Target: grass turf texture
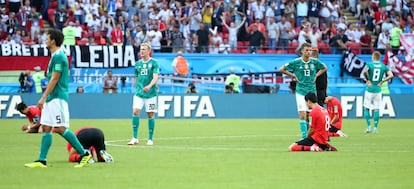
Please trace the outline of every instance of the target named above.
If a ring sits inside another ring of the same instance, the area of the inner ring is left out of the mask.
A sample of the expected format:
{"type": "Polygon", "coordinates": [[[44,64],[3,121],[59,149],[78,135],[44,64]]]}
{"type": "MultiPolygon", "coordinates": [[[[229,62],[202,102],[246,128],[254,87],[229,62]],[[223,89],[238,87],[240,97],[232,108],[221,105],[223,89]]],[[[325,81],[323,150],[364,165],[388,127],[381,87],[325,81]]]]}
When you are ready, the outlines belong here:
{"type": "Polygon", "coordinates": [[[71,120],[71,131],[85,125],[90,125],[102,128],[108,142],[107,151],[114,156],[115,164],[96,163],[81,169],[75,169],[73,163],[67,162],[67,153],[64,139],[56,134],[53,135],[53,142],[48,158],[48,169],[31,169],[23,167],[23,164],[34,160],[38,157],[41,134],[26,134],[20,131],[20,126],[27,123],[25,119],[12,120],[2,119],[0,123],[0,179],[0,188],[118,188],[159,188],[202,189],[224,188],[228,189],[239,188],[304,188],[308,189],[317,188],[411,188],[414,183],[414,161],[413,120],[382,119],[380,123],[379,134],[365,134],[364,120],[344,120],[344,132],[350,137],[346,138],[332,138],[330,143],[338,148],[339,152],[287,152],[288,145],[299,139],[298,120],[293,119],[257,120],[199,120],[189,119],[165,120],[157,119],[153,146],[146,146],[147,128],[147,119],[142,119],[139,131],[140,144],[132,147],[126,145],[131,135],[130,120],[71,120]]]}

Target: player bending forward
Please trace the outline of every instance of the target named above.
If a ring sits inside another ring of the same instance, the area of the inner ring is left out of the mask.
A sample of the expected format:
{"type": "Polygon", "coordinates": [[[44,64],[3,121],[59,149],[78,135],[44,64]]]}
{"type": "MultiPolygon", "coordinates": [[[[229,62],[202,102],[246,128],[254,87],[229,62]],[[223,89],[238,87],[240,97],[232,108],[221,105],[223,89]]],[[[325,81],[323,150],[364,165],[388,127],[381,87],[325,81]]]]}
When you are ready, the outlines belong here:
{"type": "Polygon", "coordinates": [[[327,96],[324,101],[327,106],[327,110],[330,117],[330,121],[329,136],[332,137],[347,137],[347,135],[346,134],[342,132],[342,107],[340,102],[339,99],[336,98],[332,96],[327,96]]]}
{"type": "Polygon", "coordinates": [[[305,97],[306,104],[310,110],[309,117],[310,128],[309,128],[307,137],[301,140],[296,142],[289,146],[289,151],[318,151],[316,152],[325,151],[337,151],[337,149],[329,144],[328,143],[328,134],[330,126],[330,120],[329,115],[326,109],[322,107],[317,104],[317,97],[315,93],[309,92],[305,97]]]}

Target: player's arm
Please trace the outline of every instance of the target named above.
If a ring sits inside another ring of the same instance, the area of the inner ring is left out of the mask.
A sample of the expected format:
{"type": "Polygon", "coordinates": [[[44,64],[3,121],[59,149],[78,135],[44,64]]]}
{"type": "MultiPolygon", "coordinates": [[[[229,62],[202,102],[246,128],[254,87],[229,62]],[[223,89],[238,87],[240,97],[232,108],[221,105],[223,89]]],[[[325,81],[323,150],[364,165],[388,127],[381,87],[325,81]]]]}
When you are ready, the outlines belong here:
{"type": "Polygon", "coordinates": [[[159,75],[158,77],[158,73],[154,73],[153,75],[153,79],[151,81],[146,87],[148,87],[148,89],[155,85],[157,83],[159,75]]]}
{"type": "Polygon", "coordinates": [[[325,64],[323,64],[323,68],[318,70],[318,71],[315,76],[314,81],[315,82],[318,77],[327,71],[327,68],[325,64]]]}
{"type": "Polygon", "coordinates": [[[387,75],[379,84],[380,87],[384,82],[388,81],[395,76],[393,74],[390,70],[389,72],[388,70],[387,75]]]}
{"type": "Polygon", "coordinates": [[[61,75],[61,73],[59,72],[54,72],[53,71],[52,76],[46,88],[46,89],[41,98],[38,102],[37,106],[41,109],[43,108],[43,104],[44,104],[47,97],[53,90],[55,87],[61,75]]]}
{"type": "Polygon", "coordinates": [[[366,67],[364,69],[364,76],[366,81],[366,85],[369,86],[371,86],[372,85],[370,79],[369,80],[369,75],[368,71],[369,73],[369,69],[370,68],[366,67]]]}
{"type": "Polygon", "coordinates": [[[298,80],[297,76],[293,73],[287,70],[284,64],[280,69],[279,71],[283,74],[287,75],[293,78],[294,78],[295,81],[299,81],[298,80]]]}
{"type": "Polygon", "coordinates": [[[333,115],[335,116],[331,119],[331,124],[330,122],[331,125],[336,123],[339,119],[339,113],[337,112],[333,115]]]}

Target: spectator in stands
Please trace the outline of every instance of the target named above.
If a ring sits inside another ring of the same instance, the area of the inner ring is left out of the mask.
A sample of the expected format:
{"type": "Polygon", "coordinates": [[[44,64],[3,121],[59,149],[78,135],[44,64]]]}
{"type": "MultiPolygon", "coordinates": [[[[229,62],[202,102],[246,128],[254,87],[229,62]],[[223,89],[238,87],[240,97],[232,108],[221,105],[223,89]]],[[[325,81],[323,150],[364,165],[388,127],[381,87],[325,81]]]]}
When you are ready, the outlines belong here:
{"type": "Polygon", "coordinates": [[[229,54],[231,51],[231,47],[227,38],[225,38],[224,37],[223,42],[224,43],[220,44],[219,49],[219,53],[222,54],[229,54]]]}
{"type": "Polygon", "coordinates": [[[275,50],[279,39],[280,33],[279,27],[278,26],[276,22],[275,23],[275,18],[271,17],[267,19],[269,19],[269,22],[266,28],[267,30],[267,36],[269,43],[268,45],[270,49],[275,50]]]}
{"type": "Polygon", "coordinates": [[[332,18],[332,11],[334,11],[334,7],[333,6],[329,0],[322,0],[321,4],[320,13],[320,23],[324,23],[328,25],[330,25],[332,18]]]}
{"type": "Polygon", "coordinates": [[[239,93],[240,91],[239,87],[240,83],[240,76],[239,76],[235,74],[235,70],[232,66],[229,71],[230,71],[230,74],[226,76],[226,80],[225,83],[226,85],[230,85],[230,83],[233,83],[232,91],[234,91],[234,93],[239,93]]]}
{"type": "Polygon", "coordinates": [[[222,28],[222,22],[223,24],[221,17],[224,13],[224,2],[220,1],[215,1],[215,7],[213,8],[212,25],[213,28],[217,27],[217,32],[221,33],[223,31],[222,28]]]}
{"type": "Polygon", "coordinates": [[[111,70],[108,70],[107,72],[107,76],[104,77],[104,92],[105,94],[110,93],[114,94],[117,93],[117,88],[118,90],[117,83],[117,77],[113,76],[113,74],[111,70]]]}
{"type": "Polygon", "coordinates": [[[83,86],[78,86],[76,92],[77,93],[79,94],[84,93],[84,89],[83,86]]]}
{"type": "Polygon", "coordinates": [[[225,85],[225,88],[224,93],[231,94],[231,93],[235,93],[234,88],[234,84],[235,83],[231,82],[230,83],[225,85]]]}
{"type": "Polygon", "coordinates": [[[318,44],[321,40],[321,33],[318,28],[317,26],[313,26],[312,28],[313,29],[308,32],[308,38],[312,46],[312,47],[317,48],[318,46],[318,44]]]}
{"type": "Polygon", "coordinates": [[[348,40],[349,42],[347,35],[345,35],[345,29],[344,31],[341,27],[339,30],[339,32],[336,36],[332,38],[330,43],[331,53],[334,54],[341,54],[348,48],[347,46],[348,40]]]}
{"type": "Polygon", "coordinates": [[[291,25],[291,23],[286,21],[286,17],[282,17],[280,22],[278,24],[280,32],[279,41],[279,48],[283,50],[287,50],[288,48],[290,38],[289,33],[292,28],[291,25]]]}
{"type": "Polygon", "coordinates": [[[378,38],[377,47],[376,47],[381,54],[385,54],[387,49],[390,49],[390,37],[389,32],[388,30],[384,30],[379,34],[378,38]]]}
{"type": "Polygon", "coordinates": [[[189,83],[188,86],[187,90],[184,92],[187,94],[197,94],[198,92],[194,84],[195,83],[189,83]]]}
{"type": "Polygon", "coordinates": [[[54,14],[53,26],[57,29],[62,30],[65,25],[67,25],[67,24],[69,20],[69,16],[64,8],[60,9],[58,9],[54,14]]]}
{"type": "Polygon", "coordinates": [[[208,29],[205,29],[205,25],[204,24],[200,24],[200,28],[197,31],[195,35],[196,49],[197,53],[206,53],[208,48],[209,42],[209,33],[208,29]]]}
{"type": "Polygon", "coordinates": [[[400,34],[402,34],[403,33],[401,28],[400,27],[400,23],[398,22],[393,22],[393,27],[390,32],[391,33],[390,44],[394,55],[398,54],[398,50],[400,46],[400,34]]]}
{"type": "Polygon", "coordinates": [[[87,22],[87,26],[88,26],[90,30],[98,32],[99,30],[100,32],[101,24],[101,20],[99,19],[97,14],[93,14],[92,20],[88,20],[87,22]]]}
{"type": "Polygon", "coordinates": [[[316,25],[316,27],[319,27],[319,13],[321,8],[321,4],[319,0],[309,0],[308,7],[308,18],[310,22],[316,25]]]}
{"type": "MultiPolygon", "coordinates": [[[[200,12],[199,8],[196,1],[193,1],[191,9],[191,13],[189,15],[188,20],[189,18],[190,31],[192,35],[195,34],[200,27],[200,25],[202,21],[202,16],[200,12]]],[[[225,23],[224,21],[223,23],[225,23]]]]}
{"type": "Polygon", "coordinates": [[[39,33],[40,33],[41,25],[40,27],[40,22],[42,18],[40,13],[36,11],[36,8],[34,7],[32,7],[29,16],[29,20],[31,24],[30,31],[31,35],[31,39],[34,40],[36,35],[39,33]]]}
{"type": "Polygon", "coordinates": [[[213,8],[211,7],[209,2],[205,2],[204,6],[201,11],[202,17],[202,22],[205,27],[203,29],[207,30],[208,32],[208,29],[212,27],[212,22],[213,8]]]}
{"type": "Polygon", "coordinates": [[[21,0],[10,0],[8,1],[9,5],[9,11],[11,12],[18,13],[22,4],[23,4],[21,0]]]}
{"type": "Polygon", "coordinates": [[[258,29],[257,25],[253,25],[252,30],[249,34],[248,36],[249,42],[249,53],[258,53],[259,49],[263,47],[265,40],[265,38],[262,32],[258,31],[258,29]]]}
{"type": "Polygon", "coordinates": [[[227,24],[225,20],[226,20],[224,16],[221,17],[223,25],[226,27],[229,33],[229,43],[232,50],[235,49],[237,49],[237,40],[238,42],[237,36],[238,30],[243,26],[244,26],[246,19],[246,17],[243,17],[243,19],[241,23],[240,23],[237,27],[233,21],[230,22],[230,26],[228,25],[227,24]]]}
{"type": "Polygon", "coordinates": [[[25,45],[31,45],[35,44],[33,40],[31,39],[30,34],[26,31],[28,30],[21,30],[22,35],[21,36],[21,43],[25,45]]]}
{"type": "Polygon", "coordinates": [[[20,44],[22,43],[22,31],[18,29],[19,30],[15,30],[15,32],[11,37],[11,39],[15,42],[13,43],[20,44]]]}
{"type": "Polygon", "coordinates": [[[153,52],[161,52],[161,41],[163,37],[162,33],[159,30],[158,24],[154,24],[153,26],[152,24],[152,28],[148,33],[148,40],[150,43],[152,47],[153,52]]]}
{"type": "Polygon", "coordinates": [[[14,12],[10,12],[9,14],[9,18],[5,23],[7,26],[7,31],[9,35],[13,35],[18,28],[18,21],[16,17],[15,18],[15,14],[14,12]]]}
{"type": "MultiPolygon", "coordinates": [[[[176,59],[175,57],[172,63],[172,66],[174,70],[174,76],[176,77],[187,78],[189,73],[189,65],[187,59],[183,57],[182,51],[178,51],[177,54],[176,59]]],[[[177,80],[177,82],[184,82],[184,80],[177,80]]]]}
{"type": "Polygon", "coordinates": [[[74,27],[74,23],[70,21],[69,24],[62,29],[62,32],[64,36],[64,40],[62,44],[65,45],[75,45],[76,43],[75,39],[76,35],[76,31],[74,27]]]}
{"type": "Polygon", "coordinates": [[[301,26],[301,29],[298,36],[298,46],[295,51],[296,53],[296,54],[300,55],[300,51],[302,44],[307,43],[311,42],[310,41],[309,36],[309,28],[310,28],[309,24],[305,24],[301,26]]]}
{"type": "Polygon", "coordinates": [[[184,51],[184,46],[185,38],[183,34],[180,30],[180,25],[176,24],[175,24],[169,38],[168,45],[172,47],[172,51],[173,53],[182,52],[184,51]]]}
{"type": "Polygon", "coordinates": [[[111,31],[110,36],[110,44],[115,45],[122,45],[124,42],[123,32],[121,28],[121,24],[119,23],[117,23],[116,26],[116,28],[111,31]]]}
{"type": "Polygon", "coordinates": [[[16,14],[16,16],[18,23],[18,29],[22,30],[26,30],[29,28],[27,28],[29,21],[29,16],[26,11],[26,8],[23,6],[20,11],[16,14]]]}
{"type": "MultiPolygon", "coordinates": [[[[281,21],[284,16],[285,20],[289,22],[292,27],[293,25],[294,27],[295,23],[296,10],[294,1],[287,1],[287,4],[285,5],[285,9],[284,13],[281,18],[281,21]]],[[[278,23],[280,23],[279,20],[278,23]]]]}
{"type": "Polygon", "coordinates": [[[35,86],[35,91],[33,92],[38,93],[42,93],[41,81],[45,76],[44,77],[44,73],[41,72],[41,68],[40,66],[36,66],[35,68],[34,66],[35,73],[33,74],[33,78],[35,86]]]}
{"type": "Polygon", "coordinates": [[[296,27],[300,27],[303,20],[304,19],[307,17],[308,17],[308,11],[309,7],[308,6],[308,2],[304,0],[299,0],[296,4],[296,27]]]}
{"type": "Polygon", "coordinates": [[[365,33],[362,37],[361,35],[360,42],[362,48],[361,51],[362,54],[371,54],[372,48],[373,48],[371,36],[371,31],[367,28],[365,29],[365,33]]]}

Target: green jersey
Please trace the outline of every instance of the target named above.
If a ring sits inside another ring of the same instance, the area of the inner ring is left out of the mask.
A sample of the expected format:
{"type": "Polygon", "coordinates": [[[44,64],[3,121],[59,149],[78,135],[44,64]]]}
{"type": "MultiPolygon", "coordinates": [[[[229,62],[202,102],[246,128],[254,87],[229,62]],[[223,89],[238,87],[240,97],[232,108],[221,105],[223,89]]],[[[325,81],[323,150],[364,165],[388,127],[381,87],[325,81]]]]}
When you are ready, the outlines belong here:
{"type": "Polygon", "coordinates": [[[153,74],[158,74],[159,72],[159,65],[157,61],[152,58],[145,62],[142,60],[137,61],[135,65],[135,77],[138,77],[137,81],[135,85],[135,96],[137,96],[143,98],[151,98],[157,96],[158,91],[156,85],[153,85],[148,92],[143,92],[143,88],[149,84],[150,84],[153,78],[153,74]]]}
{"type": "Polygon", "coordinates": [[[48,102],[54,99],[60,99],[65,100],[67,103],[69,99],[68,91],[69,79],[69,73],[68,60],[66,55],[63,50],[59,49],[54,53],[52,54],[51,59],[48,66],[47,76],[49,81],[50,81],[53,73],[56,72],[60,72],[60,77],[56,85],[52,91],[48,96],[46,100],[46,102],[48,102]]]}
{"type": "Polygon", "coordinates": [[[318,70],[323,69],[325,66],[322,62],[316,59],[310,58],[308,62],[304,62],[301,57],[296,59],[284,65],[287,71],[288,70],[292,71],[297,77],[299,81],[297,81],[296,88],[296,93],[300,94],[301,95],[305,95],[310,92],[312,92],[316,94],[316,86],[314,80],[315,77],[318,70]]]}
{"type": "Polygon", "coordinates": [[[380,62],[372,62],[365,65],[365,69],[369,70],[368,71],[368,77],[367,79],[371,82],[372,86],[370,87],[367,86],[366,89],[368,92],[375,93],[380,93],[381,91],[381,86],[378,86],[378,84],[382,81],[384,74],[388,72],[389,70],[389,68],[380,62]]]}

